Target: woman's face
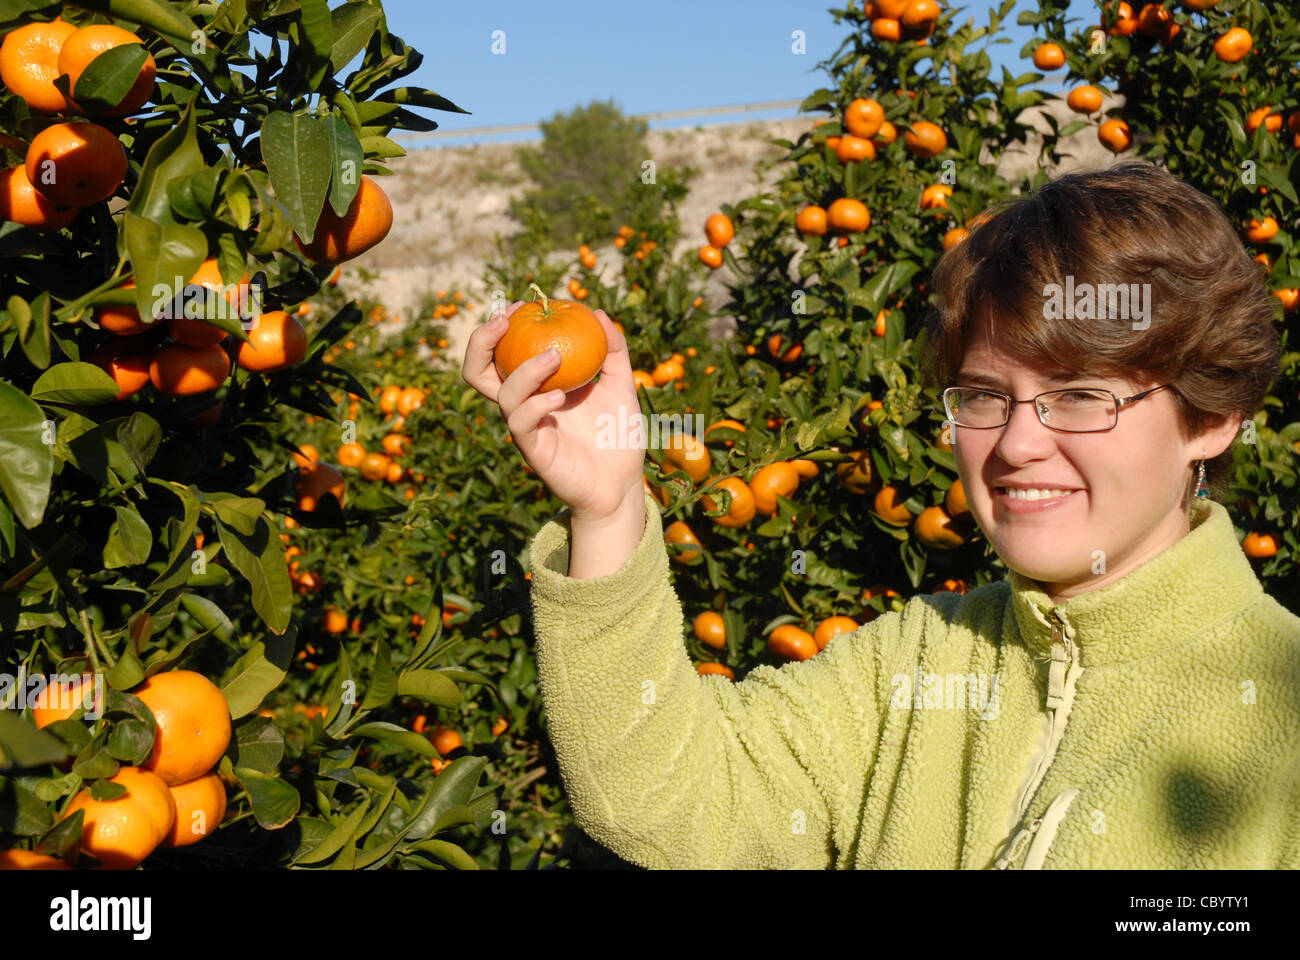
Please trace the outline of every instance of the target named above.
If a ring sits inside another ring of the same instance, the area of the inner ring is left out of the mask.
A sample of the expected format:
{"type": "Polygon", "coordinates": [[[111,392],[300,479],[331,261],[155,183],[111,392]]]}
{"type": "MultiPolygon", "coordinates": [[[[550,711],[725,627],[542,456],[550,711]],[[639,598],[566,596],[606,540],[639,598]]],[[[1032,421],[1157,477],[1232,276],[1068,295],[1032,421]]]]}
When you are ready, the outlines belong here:
{"type": "MultiPolygon", "coordinates": [[[[1032,403],[1014,405],[1009,422],[1000,429],[952,428],[954,457],[975,519],[1004,564],[1038,583],[1057,602],[1116,581],[1175,543],[1189,530],[1185,497],[1195,460],[1214,457],[1232,442],[1238,425],[1230,422],[1190,442],[1180,435],[1171,393],[1165,388],[1121,409],[1113,430],[1093,433],[1064,433],[1042,425],[1032,403]],[[1041,511],[1013,512],[999,486],[1009,483],[1074,491],[1041,511]]],[[[995,378],[992,387],[1023,401],[1043,392],[1074,387],[1106,388],[1122,399],[1160,385],[1090,375],[1062,382],[1047,379],[1058,371],[1034,369],[1012,360],[989,341],[986,323],[973,324],[972,337],[955,383],[966,386],[977,373],[995,378]]]]}

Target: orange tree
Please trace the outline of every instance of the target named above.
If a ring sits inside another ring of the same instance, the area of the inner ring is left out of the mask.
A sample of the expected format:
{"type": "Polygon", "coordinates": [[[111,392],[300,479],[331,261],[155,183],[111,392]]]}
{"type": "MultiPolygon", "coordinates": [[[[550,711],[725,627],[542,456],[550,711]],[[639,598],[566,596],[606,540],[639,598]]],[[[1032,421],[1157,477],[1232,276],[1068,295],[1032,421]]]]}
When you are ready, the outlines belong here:
{"type": "MultiPolygon", "coordinates": [[[[354,495],[330,464],[289,461],[305,418],[338,416],[330,391],[366,392],[360,381],[324,357],[363,320],[360,309],[331,293],[331,310],[300,310],[299,303],[334,281],[336,265],[383,238],[394,214],[377,180],[400,150],[386,134],[437,126],[410,108],[460,109],[430,90],[384,87],[417,69],[422,56],[391,33],[379,2],[205,5],[139,0],[66,4],[18,0],[0,5],[0,149],[4,150],[0,245],[0,656],[6,676],[100,673],[107,681],[98,707],[32,714],[0,709],[0,845],[9,860],[85,855],[103,862],[362,867],[472,864],[463,850],[438,835],[459,824],[487,821],[496,799],[477,786],[484,760],[468,756],[435,771],[435,746],[400,723],[408,703],[448,704],[459,699],[464,674],[439,663],[441,618],[396,649],[379,636],[353,659],[342,649],[325,670],[308,670],[317,636],[302,611],[312,585],[293,575],[280,527],[346,539],[379,530],[405,508],[380,496],[354,495]],[[214,769],[222,783],[173,794],[176,816],[198,811],[213,818],[202,844],[152,853],[175,820],[146,774],[164,730],[170,743],[229,737],[220,759],[200,754],[186,770],[214,769]],[[195,675],[213,705],[199,716],[150,698],[151,683],[195,675]],[[93,802],[128,824],[140,844],[126,852],[109,850],[86,811],[93,802]]],[[[0,707],[27,707],[28,690],[6,682],[0,707]]]]}

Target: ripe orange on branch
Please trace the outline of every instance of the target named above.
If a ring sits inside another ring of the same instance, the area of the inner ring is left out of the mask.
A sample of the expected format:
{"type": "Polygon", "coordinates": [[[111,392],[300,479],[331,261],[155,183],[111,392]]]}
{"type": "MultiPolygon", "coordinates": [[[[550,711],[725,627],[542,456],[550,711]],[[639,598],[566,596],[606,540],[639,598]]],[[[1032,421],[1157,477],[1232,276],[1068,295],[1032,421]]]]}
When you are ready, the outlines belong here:
{"type": "Polygon", "coordinates": [[[866,206],[861,201],[851,198],[840,198],[831,203],[828,213],[829,226],[835,231],[841,233],[853,233],[864,232],[870,227],[871,217],[866,206]]]}
{"type": "Polygon", "coordinates": [[[328,494],[333,494],[342,508],[346,491],[346,483],[341,473],[332,465],[321,463],[313,463],[299,470],[295,483],[295,492],[298,508],[306,512],[313,512],[318,508],[321,498],[328,494]]]}
{"type": "Polygon", "coordinates": [[[819,651],[825,648],[832,638],[842,633],[850,633],[858,629],[859,623],[847,616],[840,615],[830,617],[822,621],[814,631],[813,636],[819,651]]]}
{"type": "Polygon", "coordinates": [[[808,205],[798,211],[795,222],[797,231],[803,235],[821,236],[825,234],[827,229],[827,211],[820,206],[808,205]]]}
{"type": "Polygon", "coordinates": [[[1103,122],[1098,129],[1098,138],[1102,145],[1114,153],[1120,153],[1132,146],[1132,136],[1128,126],[1123,120],[1111,118],[1103,122]]]}
{"type": "Polygon", "coordinates": [[[1240,27],[1233,27],[1217,39],[1213,46],[1214,53],[1222,62],[1235,63],[1243,59],[1251,51],[1253,43],[1253,37],[1248,31],[1240,27]]]}
{"type": "Polygon", "coordinates": [[[66,809],[63,820],[79,811],[83,812],[81,849],[102,861],[107,869],[132,869],[150,855],[170,834],[175,819],[175,809],[166,781],[146,769],[124,766],[108,782],[123,786],[127,792],[108,800],[95,800],[88,787],[81,790],[66,809]]]}
{"type": "Polygon", "coordinates": [[[307,335],[297,318],[283,311],[271,311],[259,315],[253,328],[247,332],[248,340],[240,344],[237,356],[238,363],[243,369],[255,372],[266,373],[284,370],[299,363],[305,355],[308,346],[307,335]]]}
{"type": "Polygon", "coordinates": [[[123,355],[130,345],[122,342],[112,342],[101,347],[90,356],[89,361],[97,365],[112,377],[121,390],[114,400],[121,400],[134,394],[150,382],[151,378],[150,372],[151,356],[146,352],[123,355]]]}
{"type": "Polygon", "coordinates": [[[53,124],[33,137],[25,157],[25,167],[28,178],[37,191],[54,204],[64,206],[87,206],[107,199],[114,194],[124,179],[128,168],[126,152],[114,134],[98,124],[82,121],[53,124]]]}
{"type": "Polygon", "coordinates": [[[79,211],[76,207],[59,207],[39,192],[32,184],[23,165],[0,170],[0,220],[15,222],[38,231],[55,231],[67,226],[76,218],[79,211]]]}
{"type": "Polygon", "coordinates": [[[965,538],[953,528],[952,519],[941,506],[932,506],[925,509],[916,519],[914,527],[915,533],[922,544],[929,548],[943,550],[953,549],[965,542],[965,538]]]}
{"type": "Polygon", "coordinates": [[[814,636],[802,629],[791,624],[783,624],[772,631],[768,639],[769,649],[779,657],[794,660],[806,660],[820,652],[814,636]]]}
{"type": "Polygon", "coordinates": [[[848,132],[856,137],[870,139],[878,133],[885,120],[884,111],[881,105],[873,99],[860,97],[853,100],[845,110],[844,119],[848,132]]]}
{"type": "MultiPolygon", "coordinates": [[[[130,31],[108,24],[91,24],[77,30],[66,39],[61,48],[58,57],[59,72],[68,74],[74,106],[81,107],[75,103],[78,81],[85,70],[96,57],[110,49],[128,44],[143,44],[142,39],[130,31]]],[[[107,116],[120,116],[137,111],[152,95],[156,73],[156,65],[152,54],[148,54],[132,87],[118,104],[103,113],[107,116]]]]}
{"type": "Polygon", "coordinates": [[[788,499],[793,496],[800,483],[800,475],[793,465],[785,461],[779,461],[759,468],[749,483],[756,510],[766,515],[775,515],[778,509],[777,495],[788,499]]]}
{"type": "Polygon", "coordinates": [[[209,772],[226,750],[231,736],[231,720],[228,704],[220,689],[202,674],[187,670],[173,670],[153,675],[132,692],[149,707],[157,723],[156,736],[152,753],[142,767],[155,773],[169,784],[183,783],[209,772]]]}
{"type": "Polygon", "coordinates": [[[186,396],[215,390],[226,380],[230,371],[230,360],[224,349],[218,345],[203,347],[191,347],[177,342],[154,351],[149,370],[151,379],[155,387],[163,393],[176,396],[186,396]]]}
{"type": "MultiPolygon", "coordinates": [[[[689,526],[683,521],[675,521],[666,529],[664,537],[667,544],[677,544],[689,548],[696,548],[700,547],[700,542],[689,526]]],[[[680,552],[670,553],[671,557],[674,561],[685,564],[691,562],[700,555],[699,549],[686,549],[680,552]]]]}
{"type": "Polygon", "coordinates": [[[24,100],[30,110],[51,113],[63,111],[69,108],[66,99],[53,82],[63,71],[58,66],[59,53],[67,39],[78,30],[76,26],[57,18],[53,21],[30,23],[9,31],[0,45],[0,80],[7,89],[24,100]]]}
{"type": "Polygon", "coordinates": [[[938,125],[928,121],[918,121],[904,134],[904,144],[908,151],[918,158],[926,159],[934,157],[945,149],[947,145],[947,140],[944,131],[938,125]]]}
{"type": "Polygon", "coordinates": [[[725,623],[722,615],[710,610],[699,613],[693,623],[693,633],[701,642],[716,649],[726,649],[726,634],[725,623]]]}
{"type": "Polygon", "coordinates": [[[391,202],[381,187],[370,176],[362,176],[359,188],[345,215],[339,218],[327,199],[317,221],[312,241],[305,245],[295,232],[294,237],[296,243],[305,256],[317,263],[336,264],[356,258],[383,240],[391,229],[394,217],[391,202]]]}
{"type": "Polygon", "coordinates": [[[174,809],[173,825],[163,842],[163,846],[178,847],[191,845],[206,837],[219,826],[225,814],[227,803],[226,789],[218,773],[210,773],[180,784],[169,787],[174,809]]]}
{"type": "Polygon", "coordinates": [[[509,318],[509,328],[494,349],[494,361],[498,373],[503,380],[524,362],[554,347],[560,354],[560,366],[540,386],[541,391],[562,390],[567,393],[591,382],[603,365],[609,348],[604,330],[594,313],[584,305],[571,301],[549,300],[536,284],[531,284],[541,299],[521,305],[509,318]]]}
{"type": "Polygon", "coordinates": [[[1067,97],[1067,106],[1074,112],[1085,114],[1094,113],[1101,109],[1103,98],[1102,92],[1093,85],[1081,85],[1071,90],[1067,97]]]}
{"type": "Polygon", "coordinates": [[[1039,70],[1056,70],[1065,64],[1065,55],[1063,49],[1055,43],[1048,42],[1040,45],[1034,52],[1032,61],[1039,70]]]}
{"type": "MultiPolygon", "coordinates": [[[[728,513],[710,518],[722,527],[735,528],[743,526],[755,517],[756,507],[754,495],[750,487],[738,477],[730,477],[709,486],[710,489],[725,490],[732,495],[728,513]]],[[[706,495],[701,498],[701,503],[704,508],[711,511],[720,508],[720,503],[710,496],[706,495]]]]}
{"type": "Polygon", "coordinates": [[[715,213],[708,218],[705,225],[705,233],[710,245],[719,248],[725,247],[734,236],[734,226],[731,220],[725,214],[715,213]]]}

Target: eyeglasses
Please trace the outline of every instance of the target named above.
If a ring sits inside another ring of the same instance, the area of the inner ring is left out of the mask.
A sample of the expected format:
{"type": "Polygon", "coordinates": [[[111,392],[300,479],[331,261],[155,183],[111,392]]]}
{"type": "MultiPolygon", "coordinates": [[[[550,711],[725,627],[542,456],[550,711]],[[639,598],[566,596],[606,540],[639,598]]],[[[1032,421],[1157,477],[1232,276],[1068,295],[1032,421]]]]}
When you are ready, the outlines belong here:
{"type": "Polygon", "coordinates": [[[1001,392],[971,387],[951,387],[944,390],[942,396],[948,420],[959,426],[978,429],[999,428],[1009,422],[1012,404],[1034,403],[1040,422],[1051,429],[1066,432],[1105,432],[1117,426],[1119,410],[1169,385],[1165,384],[1127,398],[1119,398],[1109,390],[1088,388],[1044,392],[1029,400],[1016,400],[1001,392]]]}

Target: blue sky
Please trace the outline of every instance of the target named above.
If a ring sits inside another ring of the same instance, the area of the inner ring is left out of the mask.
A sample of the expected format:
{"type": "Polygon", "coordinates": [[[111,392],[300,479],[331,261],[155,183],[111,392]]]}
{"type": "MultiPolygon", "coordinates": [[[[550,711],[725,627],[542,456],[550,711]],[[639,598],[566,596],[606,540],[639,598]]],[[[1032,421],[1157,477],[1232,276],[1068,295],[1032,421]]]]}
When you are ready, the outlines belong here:
{"type": "MultiPolygon", "coordinates": [[[[825,74],[815,66],[834,51],[847,33],[847,23],[836,24],[828,10],[846,4],[826,0],[655,0],[649,4],[627,0],[478,0],[384,0],[390,29],[425,56],[423,65],[401,83],[433,89],[472,113],[468,116],[419,110],[437,121],[443,131],[536,122],[590,101],[611,99],[628,114],[800,99],[824,84],[825,74]],[[791,52],[792,31],[805,31],[807,54],[798,57],[791,52]],[[492,53],[493,31],[504,30],[505,54],[492,53]]],[[[1031,31],[1014,23],[1016,12],[1030,7],[1032,0],[1020,0],[1008,21],[1013,42],[989,48],[996,76],[1004,63],[1014,74],[1033,69],[1016,55],[1031,31]]],[[[992,4],[978,0],[961,5],[961,17],[985,26],[992,4]]],[[[1072,14],[1083,18],[1096,8],[1092,0],[1073,0],[1072,14]]],[[[653,125],[658,128],[697,123],[693,120],[666,120],[653,125]]],[[[795,115],[793,110],[750,114],[755,118],[795,115]]],[[[407,146],[457,143],[450,140],[408,141],[407,146]]],[[[515,139],[504,133],[497,141],[515,139]]]]}

